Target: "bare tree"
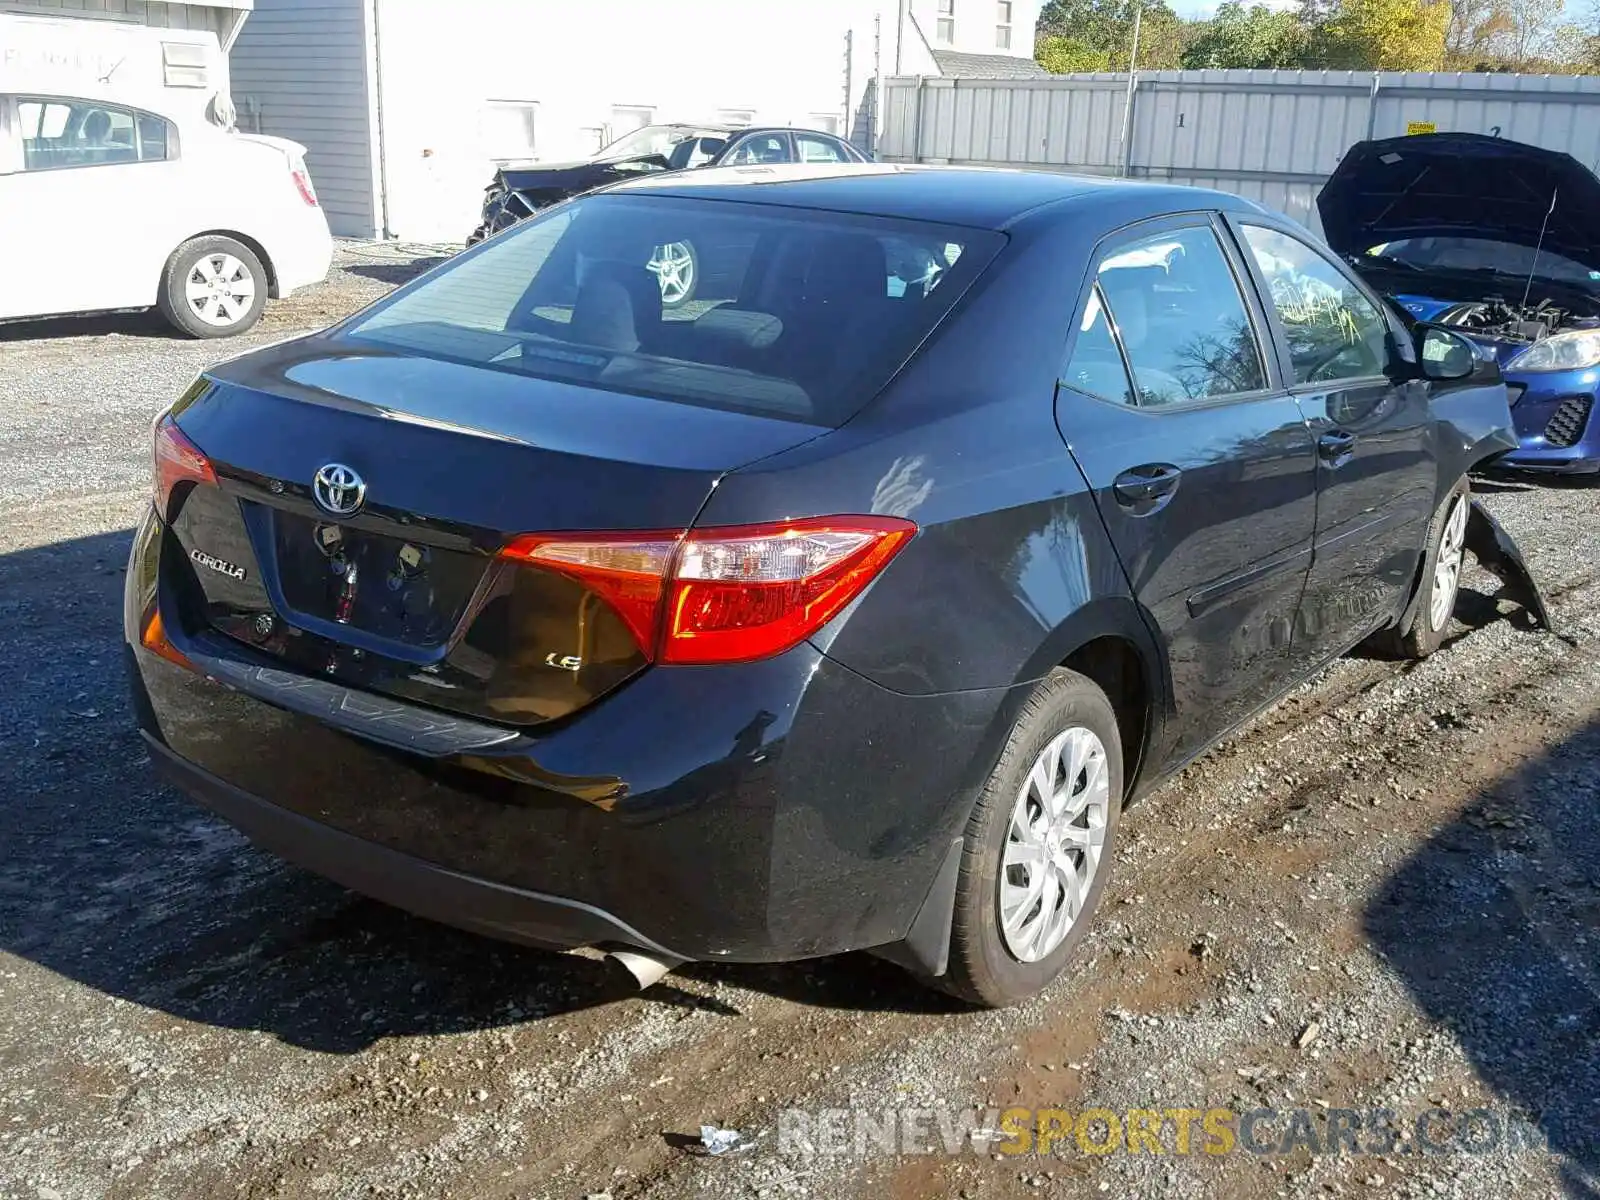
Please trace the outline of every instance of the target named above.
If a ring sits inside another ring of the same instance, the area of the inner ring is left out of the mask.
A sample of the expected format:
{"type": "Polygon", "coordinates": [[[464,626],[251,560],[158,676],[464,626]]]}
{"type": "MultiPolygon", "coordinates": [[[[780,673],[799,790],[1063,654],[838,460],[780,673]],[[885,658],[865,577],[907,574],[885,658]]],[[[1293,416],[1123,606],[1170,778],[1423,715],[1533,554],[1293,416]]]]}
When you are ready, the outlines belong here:
{"type": "Polygon", "coordinates": [[[1455,66],[1470,66],[1493,56],[1492,45],[1496,37],[1506,32],[1510,25],[1507,0],[1450,0],[1450,20],[1447,29],[1445,46],[1448,64],[1455,66]]]}
{"type": "Polygon", "coordinates": [[[1503,56],[1514,66],[1519,67],[1533,59],[1545,57],[1561,24],[1564,7],[1563,0],[1517,0],[1506,8],[1507,30],[1496,40],[1504,47],[1503,56]]]}

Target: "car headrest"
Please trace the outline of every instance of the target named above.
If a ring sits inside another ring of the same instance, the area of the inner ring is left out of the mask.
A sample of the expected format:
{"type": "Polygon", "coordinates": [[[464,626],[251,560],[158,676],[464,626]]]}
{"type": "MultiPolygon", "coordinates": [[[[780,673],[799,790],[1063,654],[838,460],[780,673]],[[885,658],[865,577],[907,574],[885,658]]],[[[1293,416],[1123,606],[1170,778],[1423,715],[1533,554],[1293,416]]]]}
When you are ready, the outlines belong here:
{"type": "Polygon", "coordinates": [[[84,140],[95,143],[102,143],[106,141],[111,131],[112,123],[108,114],[103,111],[96,109],[88,114],[83,123],[82,130],[84,140]]]}
{"type": "Polygon", "coordinates": [[[601,261],[589,264],[584,271],[574,304],[570,326],[571,339],[584,344],[617,351],[631,352],[639,349],[652,330],[660,325],[663,310],[659,284],[646,267],[617,261],[601,261]]]}

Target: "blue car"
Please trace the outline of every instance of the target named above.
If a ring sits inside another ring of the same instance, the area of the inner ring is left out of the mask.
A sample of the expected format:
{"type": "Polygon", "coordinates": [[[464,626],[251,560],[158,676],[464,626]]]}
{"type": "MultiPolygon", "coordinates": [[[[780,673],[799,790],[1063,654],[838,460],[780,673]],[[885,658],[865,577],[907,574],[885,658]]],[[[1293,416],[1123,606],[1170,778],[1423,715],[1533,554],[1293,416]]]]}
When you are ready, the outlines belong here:
{"type": "Polygon", "coordinates": [[[1519,446],[1495,465],[1528,472],[1600,473],[1600,417],[1595,416],[1600,388],[1600,179],[1571,156],[1499,138],[1463,133],[1441,133],[1359,143],[1348,152],[1317,199],[1326,241],[1413,320],[1454,326],[1495,355],[1506,377],[1519,446]]]}

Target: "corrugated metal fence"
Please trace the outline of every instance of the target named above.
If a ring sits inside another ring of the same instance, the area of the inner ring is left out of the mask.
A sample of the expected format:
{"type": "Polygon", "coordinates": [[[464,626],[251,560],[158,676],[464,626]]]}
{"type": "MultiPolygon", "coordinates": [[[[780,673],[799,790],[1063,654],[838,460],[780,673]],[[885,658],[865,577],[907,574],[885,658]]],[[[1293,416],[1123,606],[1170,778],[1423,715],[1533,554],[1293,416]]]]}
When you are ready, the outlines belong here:
{"type": "Polygon", "coordinates": [[[1567,152],[1592,169],[1600,168],[1600,78],[1477,74],[1206,70],[1137,73],[1131,91],[1127,74],[1087,74],[1023,80],[896,78],[886,80],[880,160],[1022,166],[1089,174],[1126,176],[1219,188],[1248,196],[1315,227],[1315,195],[1344,152],[1357,141],[1432,130],[1480,132],[1567,152]]]}

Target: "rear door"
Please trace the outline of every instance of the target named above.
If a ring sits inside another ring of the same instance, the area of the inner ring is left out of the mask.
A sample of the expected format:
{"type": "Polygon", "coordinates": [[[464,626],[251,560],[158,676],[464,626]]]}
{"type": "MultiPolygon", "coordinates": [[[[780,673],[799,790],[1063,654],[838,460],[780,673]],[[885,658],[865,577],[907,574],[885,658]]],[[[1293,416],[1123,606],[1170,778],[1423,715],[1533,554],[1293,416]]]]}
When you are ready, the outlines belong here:
{"type": "Polygon", "coordinates": [[[190,204],[180,179],[177,140],[170,123],[157,115],[96,101],[20,95],[11,102],[21,153],[20,169],[0,179],[6,193],[5,218],[0,221],[0,252],[7,269],[0,272],[0,317],[145,306],[155,303],[162,263],[176,243],[173,231],[190,204]]]}
{"type": "Polygon", "coordinates": [[[1097,505],[1137,595],[1169,652],[1175,710],[1158,761],[1167,766],[1194,753],[1293,682],[1291,643],[1295,615],[1310,563],[1315,520],[1315,455],[1298,403],[1282,388],[1241,263],[1218,221],[1208,213],[1136,226],[1101,245],[1093,283],[1080,304],[1075,339],[1058,389],[1057,422],[1095,493],[1097,505]]]}
{"type": "Polygon", "coordinates": [[[1437,469],[1431,444],[1428,384],[1419,379],[1399,382],[1390,342],[1398,327],[1352,275],[1294,232],[1253,219],[1234,223],[1272,324],[1291,391],[1306,414],[1317,449],[1317,520],[1313,558],[1294,651],[1304,671],[1343,652],[1395,616],[1408,600],[1435,499],[1437,469]]]}

